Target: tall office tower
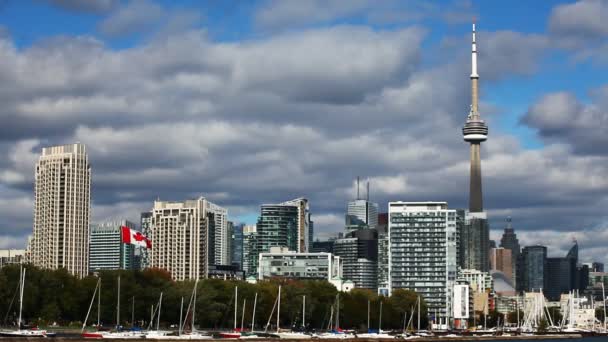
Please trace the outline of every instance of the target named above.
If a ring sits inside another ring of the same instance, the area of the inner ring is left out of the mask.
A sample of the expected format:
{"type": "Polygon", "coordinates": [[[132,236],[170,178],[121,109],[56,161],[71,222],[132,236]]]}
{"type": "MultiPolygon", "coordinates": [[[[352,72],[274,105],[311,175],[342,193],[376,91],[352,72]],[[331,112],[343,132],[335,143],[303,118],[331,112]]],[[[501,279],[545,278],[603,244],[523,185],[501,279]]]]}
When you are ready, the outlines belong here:
{"type": "Polygon", "coordinates": [[[205,198],[201,197],[197,199],[179,202],[155,201],[152,213],[152,219],[150,231],[148,237],[152,240],[154,245],[149,254],[149,267],[164,269],[171,273],[173,280],[188,280],[206,278],[208,267],[208,238],[209,224],[208,215],[209,203],[205,198]]]}
{"type": "Polygon", "coordinates": [[[233,226],[231,244],[231,264],[237,266],[238,270],[243,270],[243,251],[244,243],[243,234],[244,224],[234,224],[233,226]]]}
{"type": "Polygon", "coordinates": [[[360,197],[359,184],[359,179],[357,176],[357,196],[355,200],[348,202],[345,222],[347,231],[350,231],[363,228],[368,228],[375,229],[378,223],[378,204],[369,201],[369,180],[367,183],[367,192],[365,200],[360,197]]]}
{"type": "Polygon", "coordinates": [[[91,225],[91,230],[89,250],[89,272],[97,272],[103,270],[134,270],[135,252],[136,247],[131,244],[126,244],[122,242],[121,227],[124,226],[135,230],[135,224],[127,220],[120,220],[118,221],[108,221],[91,225]]]}
{"type": "Polygon", "coordinates": [[[279,205],[261,205],[261,214],[257,222],[256,227],[257,231],[259,252],[269,252],[271,247],[285,247],[292,251],[298,251],[299,242],[298,237],[298,207],[289,205],[277,204],[279,205]]]}
{"type": "Polygon", "coordinates": [[[475,24],[473,24],[472,39],[472,71],[470,76],[471,82],[471,108],[466,123],[462,129],[464,140],[470,144],[470,180],[469,211],[465,218],[465,224],[461,238],[461,246],[466,247],[463,254],[464,262],[463,268],[476,269],[482,271],[488,271],[489,267],[488,255],[489,249],[489,228],[487,220],[487,215],[483,210],[481,166],[480,150],[481,142],[487,140],[488,128],[484,121],[480,117],[478,105],[479,76],[477,72],[477,57],[475,24]]]}
{"type": "Polygon", "coordinates": [[[297,245],[295,251],[305,253],[303,252],[308,252],[310,245],[311,213],[310,214],[309,201],[305,198],[298,198],[293,200],[284,202],[279,205],[286,206],[296,206],[298,215],[297,218],[297,245]]]}
{"type": "Polygon", "coordinates": [[[518,263],[520,260],[521,248],[516,234],[512,225],[512,220],[510,216],[506,220],[507,223],[500,241],[500,247],[511,250],[512,264],[512,273],[513,285],[516,286],[517,285],[518,263]]]}
{"type": "Polygon", "coordinates": [[[485,213],[474,213],[468,212],[465,214],[464,223],[458,237],[462,251],[460,251],[463,262],[460,266],[465,269],[473,269],[485,272],[489,271],[489,226],[486,218],[481,218],[479,214],[483,214],[485,217],[485,213]]]}
{"type": "Polygon", "coordinates": [[[387,294],[389,286],[388,282],[389,264],[388,246],[389,242],[387,233],[379,234],[378,239],[378,269],[377,273],[378,277],[378,289],[379,293],[387,294]]]}
{"type": "Polygon", "coordinates": [[[457,245],[456,210],[449,210],[446,202],[389,202],[389,292],[402,288],[414,290],[424,298],[427,304],[429,313],[437,313],[440,323],[445,324],[450,315],[453,291],[457,275],[457,245]]]}
{"type": "Polygon", "coordinates": [[[501,248],[492,248],[490,252],[490,265],[491,271],[496,272],[501,272],[508,280],[509,285],[514,286],[513,280],[514,278],[513,269],[512,254],[510,249],[499,247],[501,248]]]}
{"type": "Polygon", "coordinates": [[[206,210],[206,214],[209,226],[208,237],[208,243],[209,247],[208,252],[209,253],[208,258],[209,265],[230,265],[229,242],[230,237],[228,229],[227,210],[209,201],[204,201],[207,203],[206,210]]]}
{"type": "Polygon", "coordinates": [[[243,264],[242,268],[245,275],[257,277],[258,256],[259,256],[258,240],[257,227],[254,225],[247,225],[243,227],[243,264]]]}
{"type": "Polygon", "coordinates": [[[343,263],[343,279],[352,281],[356,288],[364,288],[376,291],[378,286],[378,279],[377,275],[378,269],[378,235],[376,229],[363,229],[353,231],[349,233],[343,238],[334,241],[333,251],[334,255],[339,256],[343,263]]]}
{"type": "MultiPolygon", "coordinates": [[[[152,212],[142,212],[140,215],[140,227],[143,235],[147,237],[151,237],[152,219],[152,212]]],[[[149,259],[151,250],[150,252],[148,249],[142,249],[138,252],[140,252],[140,269],[145,269],[149,267],[150,263],[149,259]]]]}
{"type": "Polygon", "coordinates": [[[521,257],[522,259],[522,279],[521,290],[528,292],[538,292],[542,289],[546,289],[547,273],[547,247],[538,245],[534,246],[528,246],[523,248],[521,257]]]}
{"type": "Polygon", "coordinates": [[[44,148],[36,166],[35,177],[35,202],[33,234],[30,247],[30,262],[39,267],[51,269],[65,268],[69,273],[82,277],[88,275],[90,200],[90,187],[91,169],[85,147],[82,143],[71,144],[44,148]]]}

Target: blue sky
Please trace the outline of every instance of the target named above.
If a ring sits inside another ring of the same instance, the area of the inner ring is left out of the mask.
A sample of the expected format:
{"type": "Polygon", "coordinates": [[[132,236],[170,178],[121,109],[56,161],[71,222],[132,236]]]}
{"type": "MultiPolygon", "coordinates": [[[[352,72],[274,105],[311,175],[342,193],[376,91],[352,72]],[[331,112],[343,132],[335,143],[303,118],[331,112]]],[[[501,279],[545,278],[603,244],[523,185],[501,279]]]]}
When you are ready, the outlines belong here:
{"type": "Polygon", "coordinates": [[[383,209],[390,200],[447,200],[452,208],[467,206],[468,152],[460,131],[469,109],[470,35],[472,17],[478,18],[482,115],[490,125],[490,136],[482,152],[485,204],[491,218],[494,238],[501,231],[505,217],[511,215],[524,243],[546,242],[557,254],[570,248],[563,235],[576,236],[587,256],[602,255],[600,245],[607,242],[605,206],[608,202],[606,139],[608,83],[605,76],[608,63],[608,30],[604,26],[608,5],[602,0],[543,1],[299,0],[224,1],[96,0],[8,0],[0,8],[0,83],[11,86],[0,88],[1,109],[0,150],[6,157],[0,164],[0,247],[21,246],[31,231],[33,207],[33,168],[42,146],[80,141],[86,144],[93,164],[92,221],[121,216],[136,221],[141,212],[150,209],[153,199],[179,200],[202,196],[228,208],[232,220],[254,223],[261,203],[275,203],[302,196],[310,198],[315,225],[320,233],[331,234],[342,230],[346,202],[353,197],[355,176],[370,177],[373,197],[383,209]],[[10,203],[20,203],[20,210],[9,210],[10,203]]]}

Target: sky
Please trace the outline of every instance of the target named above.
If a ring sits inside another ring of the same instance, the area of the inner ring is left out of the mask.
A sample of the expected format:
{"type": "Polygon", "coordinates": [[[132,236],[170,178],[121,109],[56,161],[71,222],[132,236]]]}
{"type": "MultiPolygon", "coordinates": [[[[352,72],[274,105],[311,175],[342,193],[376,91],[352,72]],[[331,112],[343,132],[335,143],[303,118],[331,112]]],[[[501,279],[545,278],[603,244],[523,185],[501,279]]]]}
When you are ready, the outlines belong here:
{"type": "Polygon", "coordinates": [[[386,211],[388,201],[447,201],[451,208],[465,208],[468,202],[469,151],[461,133],[470,105],[470,34],[473,17],[477,21],[481,112],[491,131],[482,149],[484,204],[491,221],[492,238],[498,239],[509,215],[522,245],[547,244],[550,255],[564,255],[576,238],[584,261],[608,262],[604,247],[608,244],[608,82],[606,78],[608,66],[608,0],[544,1],[301,0],[187,1],[119,0],[2,0],[0,8],[0,148],[0,248],[23,248],[32,229],[34,167],[43,146],[77,142],[85,143],[92,166],[91,222],[122,218],[138,222],[140,213],[151,209],[155,199],[178,201],[203,196],[228,209],[232,221],[254,223],[261,204],[308,197],[318,238],[343,230],[346,203],[356,196],[355,178],[370,179],[370,198],[386,211]]]}

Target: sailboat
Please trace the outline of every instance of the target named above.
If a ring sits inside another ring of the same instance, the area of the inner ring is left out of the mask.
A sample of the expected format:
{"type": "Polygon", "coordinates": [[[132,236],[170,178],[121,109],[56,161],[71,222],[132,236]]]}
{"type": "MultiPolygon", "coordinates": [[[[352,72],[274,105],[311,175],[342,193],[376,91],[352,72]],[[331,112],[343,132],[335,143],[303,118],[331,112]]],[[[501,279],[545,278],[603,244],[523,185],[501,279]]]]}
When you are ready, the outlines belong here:
{"type": "Polygon", "coordinates": [[[22,267],[20,268],[19,289],[19,294],[20,298],[19,303],[19,314],[17,324],[17,330],[4,330],[0,331],[0,337],[50,337],[55,336],[55,333],[51,333],[44,330],[39,330],[35,328],[27,329],[22,329],[22,320],[23,298],[25,281],[26,269],[22,267]]]}
{"type": "MultiPolygon", "coordinates": [[[[396,337],[385,333],[382,333],[381,324],[382,323],[383,303],[384,302],[380,301],[379,323],[378,331],[376,332],[372,332],[368,329],[368,333],[362,334],[358,334],[357,337],[362,338],[369,338],[378,339],[383,338],[381,339],[388,338],[394,338],[396,337]]],[[[369,316],[369,312],[370,308],[369,301],[368,302],[368,318],[369,316]]],[[[369,318],[368,320],[368,326],[369,328],[369,318]]]]}
{"type": "Polygon", "coordinates": [[[323,333],[315,335],[314,337],[322,339],[337,339],[354,338],[355,336],[349,333],[346,333],[340,329],[339,318],[340,320],[340,300],[339,293],[336,296],[336,308],[335,323],[333,317],[333,304],[331,310],[330,320],[328,328],[330,331],[323,333]]]}
{"type": "MultiPolygon", "coordinates": [[[[286,332],[280,332],[280,316],[281,294],[281,288],[280,284],[278,289],[277,310],[277,329],[276,333],[280,338],[287,339],[309,339],[313,337],[308,334],[300,332],[292,332],[294,331],[286,332]]],[[[305,296],[303,302],[303,316],[305,312],[305,296]]]]}
{"type": "Polygon", "coordinates": [[[197,296],[198,278],[195,282],[189,305],[186,311],[186,316],[187,317],[191,307],[192,307],[191,324],[191,331],[188,333],[183,333],[186,325],[186,319],[185,317],[183,324],[181,321],[180,324],[181,324],[177,336],[165,336],[164,339],[169,338],[169,339],[190,340],[195,340],[212,339],[213,337],[209,335],[202,332],[196,330],[195,326],[195,322],[196,304],[197,296]]]}
{"type": "Polygon", "coordinates": [[[85,332],[84,330],[96,295],[98,299],[98,319],[97,328],[101,327],[99,323],[101,287],[101,278],[99,278],[84,322],[81,331],[81,337],[88,339],[131,339],[144,337],[143,333],[139,331],[120,331],[120,276],[118,276],[117,283],[117,293],[116,326],[117,331],[112,332],[108,331],[85,332]]]}

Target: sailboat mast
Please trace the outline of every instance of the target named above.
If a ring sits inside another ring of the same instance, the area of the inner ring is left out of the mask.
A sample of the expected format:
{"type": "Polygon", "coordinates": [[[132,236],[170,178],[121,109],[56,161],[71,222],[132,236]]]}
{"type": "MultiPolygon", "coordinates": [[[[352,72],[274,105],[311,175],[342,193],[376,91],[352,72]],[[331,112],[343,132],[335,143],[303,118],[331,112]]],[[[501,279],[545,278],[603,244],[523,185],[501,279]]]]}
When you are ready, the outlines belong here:
{"type": "Polygon", "coordinates": [[[244,329],[244,321],[246,305],[246,299],[244,299],[243,304],[242,312],[241,325],[241,331],[245,330],[244,329]]]}
{"type": "Polygon", "coordinates": [[[305,324],[305,311],[306,297],[307,296],[303,295],[303,300],[302,317],[302,325],[305,330],[306,325],[305,324]]]}
{"type": "Polygon", "coordinates": [[[603,307],[604,317],[603,322],[604,328],[604,332],[606,332],[606,304],[605,289],[603,281],[602,284],[602,291],[603,307]]]}
{"type": "Polygon", "coordinates": [[[417,330],[420,330],[420,317],[421,305],[421,301],[420,296],[418,296],[418,300],[417,317],[417,330]]]}
{"type": "Polygon", "coordinates": [[[85,317],[81,331],[82,332],[84,332],[90,312],[96,296],[98,289],[100,285],[100,279],[98,279],[98,281],[94,290],[93,296],[92,296],[89,308],[85,317]]]}
{"type": "Polygon", "coordinates": [[[117,304],[117,308],[116,323],[117,329],[120,325],[120,274],[118,277],[118,281],[117,285],[118,289],[117,304]]]}
{"type": "Polygon", "coordinates": [[[256,292],[254,299],[253,311],[252,316],[251,330],[252,332],[254,331],[255,317],[255,313],[257,302],[258,293],[256,292]]]}
{"type": "Polygon", "coordinates": [[[370,327],[370,300],[368,300],[367,307],[367,329],[369,333],[370,327]]]}
{"type": "Polygon", "coordinates": [[[101,326],[100,325],[100,306],[101,288],[101,278],[98,279],[99,290],[98,288],[99,293],[98,293],[97,318],[97,327],[101,326]]]}
{"type": "Polygon", "coordinates": [[[234,325],[233,330],[236,331],[237,329],[237,319],[238,301],[238,286],[235,286],[235,290],[234,311],[234,325]]]}
{"type": "Polygon", "coordinates": [[[134,305],[135,298],[136,297],[132,296],[132,309],[131,322],[131,326],[134,327],[134,310],[135,306],[134,305]]]}
{"type": "Polygon", "coordinates": [[[381,301],[380,300],[380,305],[379,322],[379,326],[378,333],[381,333],[382,329],[381,331],[382,315],[383,302],[381,301]]]}
{"type": "Polygon", "coordinates": [[[182,330],[182,324],[183,312],[184,298],[183,296],[181,297],[180,312],[179,324],[178,331],[178,335],[181,336],[182,330]]]}
{"type": "Polygon", "coordinates": [[[23,268],[22,269],[20,273],[20,304],[19,309],[18,326],[18,330],[22,329],[21,328],[22,315],[23,299],[24,285],[26,270],[27,269],[23,268]]]}
{"type": "Polygon", "coordinates": [[[160,315],[162,304],[163,292],[161,292],[159,300],[158,309],[157,319],[156,330],[158,331],[159,329],[160,315]]]}
{"type": "Polygon", "coordinates": [[[196,305],[197,293],[197,289],[198,279],[196,279],[195,282],[192,301],[193,302],[192,307],[192,314],[191,331],[194,332],[195,330],[195,321],[196,305]]]}
{"type": "Polygon", "coordinates": [[[338,330],[340,326],[340,320],[339,322],[340,316],[340,297],[338,292],[337,297],[336,314],[336,330],[338,330]]]}
{"type": "Polygon", "coordinates": [[[280,284],[278,289],[277,308],[277,332],[279,332],[280,326],[280,314],[281,296],[281,286],[280,284]]]}

